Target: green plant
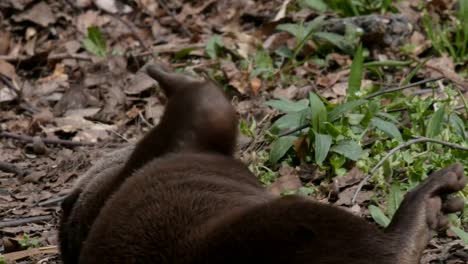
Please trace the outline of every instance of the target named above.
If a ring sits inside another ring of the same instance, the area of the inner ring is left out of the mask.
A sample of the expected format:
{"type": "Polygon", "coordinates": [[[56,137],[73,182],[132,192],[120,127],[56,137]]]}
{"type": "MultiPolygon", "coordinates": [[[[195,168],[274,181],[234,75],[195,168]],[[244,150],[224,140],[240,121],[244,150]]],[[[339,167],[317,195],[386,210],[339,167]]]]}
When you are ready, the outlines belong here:
{"type": "Polygon", "coordinates": [[[85,38],[84,38],[82,42],[85,49],[91,53],[99,57],[106,57],[108,54],[106,41],[98,27],[92,26],[87,29],[87,34],[85,38]]]}
{"type": "Polygon", "coordinates": [[[428,37],[431,41],[433,48],[440,54],[448,53],[455,61],[462,62],[466,62],[468,58],[468,0],[459,0],[459,9],[455,16],[452,16],[452,20],[444,23],[436,16],[430,15],[426,11],[422,18],[422,23],[428,37]]]}
{"type": "Polygon", "coordinates": [[[373,13],[385,13],[389,11],[395,11],[395,9],[392,5],[394,1],[388,0],[331,0],[327,1],[321,0],[302,0],[303,4],[311,8],[319,11],[324,12],[328,10],[332,10],[337,12],[341,15],[346,17],[349,16],[354,16],[365,15],[373,13]]]}
{"type": "Polygon", "coordinates": [[[345,52],[351,54],[357,45],[360,35],[355,28],[348,26],[346,27],[346,31],[344,35],[322,31],[321,30],[326,23],[324,16],[320,16],[309,22],[302,22],[298,24],[290,23],[277,25],[277,30],[287,32],[293,35],[296,40],[296,47],[291,51],[284,47],[277,51],[278,54],[289,59],[295,60],[308,40],[312,40],[317,44],[318,48],[326,47],[329,43],[345,52]]]}
{"type": "Polygon", "coordinates": [[[22,239],[18,241],[22,248],[34,248],[39,246],[39,240],[35,238],[30,238],[28,234],[24,234],[22,239]]]}
{"type": "MultiPolygon", "coordinates": [[[[380,91],[368,94],[371,90],[362,89],[362,79],[367,68],[389,65],[400,67],[409,64],[406,62],[364,63],[364,50],[358,46],[351,66],[346,99],[343,103],[335,105],[328,102],[315,93],[310,93],[308,98],[295,102],[283,99],[269,101],[266,105],[285,113],[272,124],[271,133],[276,136],[270,147],[270,165],[281,162],[296,163],[301,162],[318,164],[330,177],[344,175],[350,166],[356,166],[368,174],[377,191],[386,192],[386,210],[382,211],[379,207],[372,205],[369,210],[375,221],[383,226],[387,225],[398,207],[404,194],[424,179],[429,172],[446,166],[454,162],[462,162],[468,171],[468,120],[464,115],[453,108],[457,98],[462,98],[453,87],[449,86],[445,88],[446,98],[432,97],[423,98],[415,96],[409,98],[401,94],[402,88],[390,89],[384,92],[380,91]],[[291,128],[301,128],[281,133],[280,132],[291,128]],[[370,139],[372,143],[365,144],[370,139]]],[[[453,216],[454,222],[462,222],[468,220],[464,215],[460,219],[453,216]]],[[[458,230],[458,234],[462,237],[462,231],[458,230]]],[[[466,196],[468,190],[461,194],[466,196]]]]}
{"type": "Polygon", "coordinates": [[[6,260],[4,256],[0,254],[0,264],[6,264],[6,260]]]}

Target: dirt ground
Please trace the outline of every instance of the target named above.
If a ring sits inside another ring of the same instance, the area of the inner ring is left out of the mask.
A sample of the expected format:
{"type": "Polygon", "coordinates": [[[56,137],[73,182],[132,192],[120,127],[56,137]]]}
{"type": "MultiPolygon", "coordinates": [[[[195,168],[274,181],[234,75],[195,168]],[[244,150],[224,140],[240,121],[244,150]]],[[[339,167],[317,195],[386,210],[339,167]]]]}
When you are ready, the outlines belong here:
{"type": "MultiPolygon", "coordinates": [[[[225,45],[236,49],[240,53],[250,53],[258,41],[265,41],[271,33],[271,29],[259,27],[265,22],[273,20],[287,1],[275,0],[237,1],[222,0],[190,1],[133,1],[128,7],[125,2],[80,0],[75,1],[31,0],[1,0],[0,5],[0,219],[0,253],[19,263],[60,263],[57,246],[57,226],[60,215],[59,199],[67,194],[78,176],[84,173],[102,154],[134,142],[158,122],[164,108],[165,97],[155,88],[155,82],[137,71],[147,62],[155,59],[167,61],[184,53],[190,54],[190,60],[171,61],[174,67],[184,67],[194,72],[209,71],[213,61],[205,55],[204,50],[210,38],[216,33],[225,36],[225,45]],[[83,48],[82,41],[91,25],[97,26],[106,38],[109,54],[101,59],[83,48]]],[[[265,89],[230,61],[223,61],[219,67],[233,89],[233,102],[241,118],[263,120],[256,129],[261,130],[273,116],[273,111],[262,104],[269,98],[287,97],[291,99],[301,98],[316,87],[311,86],[265,89]]],[[[421,263],[468,263],[468,252],[459,240],[445,236],[432,241],[421,263]]],[[[244,151],[252,145],[249,139],[240,138],[241,158],[248,160],[244,151]]],[[[338,88],[326,96],[334,98],[341,96],[338,88]]],[[[293,16],[304,17],[311,15],[303,12],[293,16]]]]}

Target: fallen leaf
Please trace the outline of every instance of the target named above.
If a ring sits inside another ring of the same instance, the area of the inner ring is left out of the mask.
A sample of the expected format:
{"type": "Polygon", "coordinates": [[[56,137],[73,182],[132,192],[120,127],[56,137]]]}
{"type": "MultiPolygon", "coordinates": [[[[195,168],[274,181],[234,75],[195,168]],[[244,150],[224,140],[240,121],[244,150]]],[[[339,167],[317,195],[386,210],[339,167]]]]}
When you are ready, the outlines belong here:
{"type": "Polygon", "coordinates": [[[13,16],[13,20],[17,22],[28,21],[30,21],[37,24],[43,26],[41,27],[46,27],[51,24],[53,24],[56,22],[56,18],[54,14],[49,6],[45,1],[41,1],[28,10],[18,15],[13,16]]]}
{"type": "Polygon", "coordinates": [[[283,166],[278,172],[280,176],[275,182],[268,186],[268,188],[267,188],[271,193],[279,195],[285,192],[289,191],[293,191],[298,189],[303,186],[302,185],[297,172],[293,167],[285,166],[283,166]]]}
{"type": "Polygon", "coordinates": [[[11,37],[11,33],[7,31],[1,31],[0,29],[0,55],[4,55],[8,54],[10,46],[11,37]]]}
{"type": "Polygon", "coordinates": [[[258,95],[260,90],[262,86],[262,81],[258,78],[254,78],[250,80],[250,86],[254,96],[256,96],[258,95]]]}

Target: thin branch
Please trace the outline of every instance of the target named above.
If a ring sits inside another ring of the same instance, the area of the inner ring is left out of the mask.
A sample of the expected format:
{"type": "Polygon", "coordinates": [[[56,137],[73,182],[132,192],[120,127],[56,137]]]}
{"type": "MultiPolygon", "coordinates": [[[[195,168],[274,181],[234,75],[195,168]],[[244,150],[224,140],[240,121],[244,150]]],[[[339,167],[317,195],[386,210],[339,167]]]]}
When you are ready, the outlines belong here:
{"type": "MultiPolygon", "coordinates": [[[[72,59],[90,61],[93,59],[89,56],[81,54],[76,54],[60,53],[58,54],[49,54],[48,59],[51,60],[68,59],[72,59]]],[[[23,61],[28,60],[34,57],[35,55],[30,56],[20,55],[10,56],[12,55],[0,55],[0,60],[3,60],[11,62],[14,61],[23,61]]]]}
{"type": "Polygon", "coordinates": [[[430,78],[426,79],[413,83],[397,87],[381,90],[375,93],[368,95],[362,98],[368,100],[381,95],[389,93],[406,89],[413,87],[430,82],[439,81],[437,80],[445,79],[445,78],[443,75],[442,77],[430,78]]]}
{"type": "Polygon", "coordinates": [[[43,207],[45,207],[53,205],[59,204],[68,196],[66,195],[62,195],[64,196],[54,197],[49,199],[42,202],[40,202],[36,205],[43,207]]]}
{"type": "MultiPolygon", "coordinates": [[[[55,139],[45,138],[41,138],[44,144],[49,145],[59,145],[71,147],[82,146],[93,146],[97,144],[98,143],[88,142],[79,142],[67,140],[55,139]]],[[[28,143],[32,143],[34,140],[34,138],[30,136],[16,134],[14,133],[4,132],[0,132],[0,137],[9,138],[17,140],[28,143]]]]}
{"type": "Polygon", "coordinates": [[[184,24],[179,21],[173,11],[169,9],[166,3],[162,0],[158,0],[158,2],[160,5],[168,15],[170,15],[173,19],[175,21],[180,25],[181,29],[186,36],[190,38],[192,38],[193,34],[186,28],[184,24]]]}
{"type": "Polygon", "coordinates": [[[116,14],[112,14],[113,17],[120,22],[126,26],[131,33],[137,40],[147,52],[151,52],[151,51],[140,36],[135,30],[134,26],[127,21],[123,19],[120,15],[120,13],[116,14]]]}
{"type": "Polygon", "coordinates": [[[451,148],[459,149],[464,151],[468,151],[468,147],[463,146],[456,144],[440,140],[424,137],[417,137],[417,138],[410,140],[405,143],[398,146],[390,150],[385,157],[381,160],[370,170],[368,175],[360,182],[353,196],[351,203],[354,204],[356,200],[358,194],[361,190],[364,185],[368,180],[383,163],[388,159],[396,152],[401,149],[406,148],[412,145],[412,144],[424,142],[430,142],[439,144],[450,147],[451,148]]]}
{"type": "Polygon", "coordinates": [[[20,176],[25,176],[27,173],[24,171],[20,169],[16,166],[10,163],[6,162],[4,162],[0,161],[0,171],[3,171],[9,173],[13,173],[20,176]]]}
{"type": "Polygon", "coordinates": [[[23,218],[17,219],[0,221],[0,228],[11,227],[18,226],[30,223],[34,223],[46,221],[53,219],[53,216],[51,215],[46,215],[42,216],[36,216],[23,218]]]}

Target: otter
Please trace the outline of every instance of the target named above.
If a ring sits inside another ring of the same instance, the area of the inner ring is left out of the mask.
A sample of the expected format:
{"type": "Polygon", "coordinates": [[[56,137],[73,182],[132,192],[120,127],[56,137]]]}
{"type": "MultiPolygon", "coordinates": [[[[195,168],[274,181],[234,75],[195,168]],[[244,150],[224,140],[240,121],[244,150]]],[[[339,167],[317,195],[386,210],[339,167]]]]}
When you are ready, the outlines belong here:
{"type": "Polygon", "coordinates": [[[353,264],[390,263],[412,264],[418,263],[427,244],[437,230],[448,227],[447,214],[463,210],[463,199],[447,195],[464,189],[466,182],[463,165],[454,164],[433,173],[406,195],[388,227],[383,229],[339,207],[317,202],[309,198],[297,195],[279,196],[269,193],[243,163],[233,157],[237,131],[237,119],[233,108],[220,89],[210,81],[198,81],[191,83],[192,79],[153,65],[146,69],[148,74],[159,82],[169,99],[162,121],[137,144],[125,165],[108,175],[86,202],[75,200],[72,212],[63,231],[65,237],[74,242],[69,251],[61,249],[61,253],[81,264],[142,263],[184,264],[245,263],[301,264],[306,263],[349,263],[353,264]]]}
{"type": "Polygon", "coordinates": [[[229,100],[212,80],[199,80],[189,76],[171,72],[163,64],[155,64],[145,68],[146,72],[158,82],[168,99],[165,111],[158,125],[152,129],[136,145],[122,150],[118,158],[107,158],[108,162],[104,162],[105,165],[115,164],[98,173],[92,170],[82,177],[62,203],[62,215],[59,227],[59,237],[62,260],[67,264],[77,264],[83,241],[86,239],[88,232],[100,210],[106,201],[123,182],[146,163],[155,158],[174,152],[213,152],[222,155],[233,155],[235,144],[237,121],[236,113],[229,100]]]}

